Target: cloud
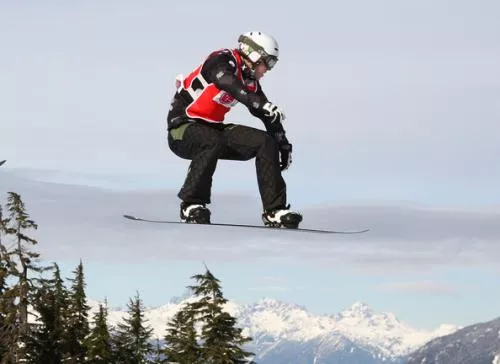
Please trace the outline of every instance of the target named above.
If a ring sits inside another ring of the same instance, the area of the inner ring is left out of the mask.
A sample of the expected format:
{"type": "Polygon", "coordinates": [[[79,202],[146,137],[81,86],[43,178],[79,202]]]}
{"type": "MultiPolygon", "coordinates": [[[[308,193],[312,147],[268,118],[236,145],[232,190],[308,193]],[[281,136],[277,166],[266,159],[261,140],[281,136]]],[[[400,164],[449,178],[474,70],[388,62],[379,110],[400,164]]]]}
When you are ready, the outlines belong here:
{"type": "MultiPolygon", "coordinates": [[[[294,146],[294,167],[288,172],[293,176],[291,186],[302,183],[321,197],[337,188],[343,195],[396,196],[456,198],[489,201],[500,182],[500,174],[495,167],[500,150],[497,103],[500,80],[498,69],[500,46],[496,39],[498,4],[463,2],[451,16],[446,2],[419,7],[408,1],[381,8],[369,0],[362,5],[370,16],[362,16],[357,9],[360,4],[317,1],[313,3],[289,5],[286,20],[272,19],[273,10],[268,11],[270,32],[278,38],[283,50],[283,61],[263,79],[266,94],[286,110],[287,135],[294,146]],[[310,89],[313,72],[290,83],[289,76],[300,69],[327,70],[315,85],[314,96],[295,92],[310,89]],[[304,49],[303,43],[322,50],[322,57],[312,57],[304,49]],[[327,23],[330,31],[325,33],[321,27],[327,23]],[[463,19],[470,25],[464,32],[463,19]],[[420,19],[425,19],[427,26],[423,29],[420,19]],[[307,25],[299,30],[295,23],[307,25]]],[[[169,152],[165,137],[164,118],[174,91],[173,80],[177,73],[190,71],[213,49],[234,45],[241,28],[240,12],[244,5],[232,6],[223,25],[186,31],[182,37],[169,37],[169,47],[164,47],[166,34],[174,34],[184,21],[181,16],[164,23],[163,16],[170,11],[169,3],[158,1],[148,9],[147,17],[138,3],[110,5],[108,17],[69,2],[56,11],[38,6],[28,13],[20,6],[3,7],[0,22],[9,36],[4,47],[10,56],[1,58],[2,80],[0,117],[2,127],[2,156],[21,165],[110,174],[130,173],[145,180],[154,175],[176,185],[184,179],[187,163],[169,152]],[[22,19],[25,26],[21,31],[17,25],[22,19]],[[175,58],[171,56],[171,49],[177,49],[175,58]],[[79,44],[61,48],[60,44],[79,44]]],[[[217,170],[218,183],[245,183],[253,170],[245,163],[232,164],[220,163],[227,166],[217,170]]],[[[263,127],[244,107],[239,107],[227,117],[232,121],[263,127]]],[[[221,6],[199,3],[195,16],[210,17],[219,15],[221,6]]]]}
{"type": "MultiPolygon", "coordinates": [[[[36,181],[11,170],[0,171],[0,198],[4,199],[6,192],[13,190],[21,193],[32,218],[40,225],[34,234],[40,242],[37,249],[48,259],[83,259],[95,261],[134,262],[165,262],[169,260],[258,261],[263,258],[292,259],[328,266],[344,264],[355,269],[377,269],[384,270],[433,268],[448,265],[469,266],[473,265],[492,266],[500,264],[499,224],[500,214],[496,211],[464,211],[413,206],[394,206],[365,204],[347,206],[337,205],[314,206],[303,211],[305,217],[303,227],[343,229],[348,230],[370,227],[371,232],[361,235],[317,235],[271,230],[254,230],[209,226],[152,224],[129,221],[122,218],[122,214],[127,213],[151,218],[178,220],[179,201],[174,190],[110,190],[84,186],[36,181]]],[[[218,194],[212,207],[213,221],[260,224],[260,202],[257,196],[218,194]]],[[[263,277],[255,286],[282,287],[284,282],[280,277],[263,277]]]]}
{"type": "Polygon", "coordinates": [[[394,293],[416,294],[423,295],[454,295],[459,294],[459,287],[452,285],[444,284],[436,282],[430,281],[413,281],[411,282],[401,282],[387,283],[379,285],[373,287],[374,290],[383,292],[394,293]]]}

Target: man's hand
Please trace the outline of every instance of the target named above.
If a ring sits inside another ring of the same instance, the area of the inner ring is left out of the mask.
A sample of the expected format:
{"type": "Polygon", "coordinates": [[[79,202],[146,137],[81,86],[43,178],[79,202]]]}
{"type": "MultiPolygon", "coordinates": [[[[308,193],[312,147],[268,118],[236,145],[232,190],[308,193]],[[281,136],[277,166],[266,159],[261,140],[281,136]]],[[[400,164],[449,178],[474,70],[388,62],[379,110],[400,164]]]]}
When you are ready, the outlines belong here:
{"type": "Polygon", "coordinates": [[[281,122],[281,121],[285,120],[285,116],[282,110],[276,105],[270,102],[266,102],[262,107],[263,112],[266,120],[269,123],[281,122]]]}
{"type": "Polygon", "coordinates": [[[280,167],[281,171],[287,170],[292,163],[292,144],[288,140],[284,132],[277,132],[272,134],[277,143],[280,154],[280,167]]]}
{"type": "Polygon", "coordinates": [[[280,154],[280,167],[281,171],[287,170],[289,168],[292,163],[292,144],[288,143],[287,144],[283,144],[279,146],[280,154]]]}

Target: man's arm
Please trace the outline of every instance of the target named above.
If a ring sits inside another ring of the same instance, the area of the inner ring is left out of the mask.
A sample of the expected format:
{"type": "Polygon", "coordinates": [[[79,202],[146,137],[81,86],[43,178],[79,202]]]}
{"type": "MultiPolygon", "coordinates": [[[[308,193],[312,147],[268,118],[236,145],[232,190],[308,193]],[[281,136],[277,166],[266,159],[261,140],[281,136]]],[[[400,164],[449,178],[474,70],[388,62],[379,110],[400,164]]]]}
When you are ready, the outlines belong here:
{"type": "Polygon", "coordinates": [[[246,106],[252,115],[262,120],[267,131],[273,134],[278,133],[284,134],[284,129],[281,122],[284,118],[283,113],[274,105],[270,103],[258,83],[257,92],[247,92],[245,85],[236,77],[237,69],[236,62],[230,50],[216,52],[210,56],[205,63],[203,73],[208,82],[214,83],[220,89],[227,92],[237,100],[246,106]]]}
{"type": "Polygon", "coordinates": [[[264,94],[257,92],[258,93],[247,92],[244,85],[236,76],[237,69],[236,62],[231,52],[228,50],[216,53],[210,57],[205,63],[203,73],[208,82],[213,83],[220,89],[228,93],[248,108],[252,112],[254,112],[262,107],[267,101],[264,94]]]}

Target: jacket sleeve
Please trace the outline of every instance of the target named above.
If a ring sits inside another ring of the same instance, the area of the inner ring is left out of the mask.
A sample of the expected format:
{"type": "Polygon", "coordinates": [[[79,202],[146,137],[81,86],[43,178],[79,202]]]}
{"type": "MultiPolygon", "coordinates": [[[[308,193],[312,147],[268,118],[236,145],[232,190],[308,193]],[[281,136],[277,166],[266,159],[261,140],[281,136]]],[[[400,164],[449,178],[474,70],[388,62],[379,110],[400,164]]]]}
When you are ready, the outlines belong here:
{"type": "Polygon", "coordinates": [[[208,82],[214,83],[218,88],[228,93],[248,108],[249,112],[254,116],[262,120],[267,130],[272,132],[279,131],[284,132],[281,123],[272,123],[280,125],[272,125],[266,119],[264,112],[262,108],[268,100],[259,83],[256,92],[248,92],[243,84],[236,76],[237,70],[236,62],[230,50],[224,50],[211,55],[207,60],[204,65],[205,76],[208,82]]]}
{"type": "Polygon", "coordinates": [[[220,89],[228,93],[240,102],[250,109],[258,109],[262,107],[267,100],[261,96],[264,96],[262,94],[247,92],[242,82],[236,77],[237,71],[236,61],[233,56],[230,50],[222,50],[211,54],[206,61],[203,67],[202,73],[203,73],[208,82],[213,83],[220,89]]]}
{"type": "MultiPolygon", "coordinates": [[[[250,113],[254,116],[260,119],[263,123],[267,131],[272,134],[280,133],[284,134],[286,132],[285,131],[281,122],[275,122],[271,123],[265,115],[262,109],[255,109],[249,108],[250,113]]],[[[258,86],[258,90],[256,94],[260,94],[262,98],[266,100],[265,103],[268,100],[261,88],[260,83],[258,86]]]]}

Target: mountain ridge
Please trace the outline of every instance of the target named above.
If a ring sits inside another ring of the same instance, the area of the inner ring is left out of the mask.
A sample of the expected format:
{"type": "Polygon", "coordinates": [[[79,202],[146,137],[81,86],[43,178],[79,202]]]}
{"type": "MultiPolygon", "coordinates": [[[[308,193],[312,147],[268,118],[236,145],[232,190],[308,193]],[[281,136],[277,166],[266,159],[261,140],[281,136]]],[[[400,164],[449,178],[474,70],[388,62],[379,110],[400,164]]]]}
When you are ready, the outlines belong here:
{"type": "MultiPolygon", "coordinates": [[[[435,338],[455,332],[459,328],[454,325],[442,324],[434,330],[416,329],[398,320],[393,313],[375,312],[364,302],[357,301],[340,312],[326,315],[314,315],[302,306],[269,298],[263,298],[251,304],[241,304],[229,300],[224,309],[237,319],[238,326],[243,328],[243,333],[254,339],[250,347],[261,359],[277,350],[292,344],[306,345],[311,350],[329,354],[342,350],[356,347],[358,351],[363,350],[370,355],[393,361],[408,354],[435,338]]],[[[174,298],[165,305],[145,308],[145,317],[155,337],[163,338],[167,322],[184,304],[195,299],[194,297],[174,298]]],[[[117,309],[108,308],[108,320],[111,325],[117,324],[126,314],[126,308],[117,309]]],[[[89,301],[93,311],[97,309],[98,301],[89,301]]]]}

